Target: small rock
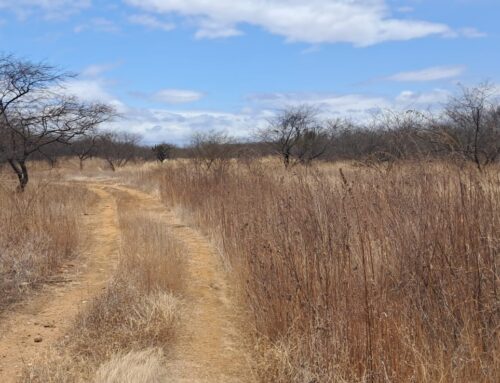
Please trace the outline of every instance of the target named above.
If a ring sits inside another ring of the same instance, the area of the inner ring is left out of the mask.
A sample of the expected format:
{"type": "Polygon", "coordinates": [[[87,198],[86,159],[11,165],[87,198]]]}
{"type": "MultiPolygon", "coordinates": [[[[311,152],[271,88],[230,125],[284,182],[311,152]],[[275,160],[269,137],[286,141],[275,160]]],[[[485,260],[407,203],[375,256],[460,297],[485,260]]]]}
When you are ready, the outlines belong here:
{"type": "Polygon", "coordinates": [[[38,343],[42,342],[43,338],[41,336],[37,336],[34,338],[34,342],[37,343],[38,343]]]}

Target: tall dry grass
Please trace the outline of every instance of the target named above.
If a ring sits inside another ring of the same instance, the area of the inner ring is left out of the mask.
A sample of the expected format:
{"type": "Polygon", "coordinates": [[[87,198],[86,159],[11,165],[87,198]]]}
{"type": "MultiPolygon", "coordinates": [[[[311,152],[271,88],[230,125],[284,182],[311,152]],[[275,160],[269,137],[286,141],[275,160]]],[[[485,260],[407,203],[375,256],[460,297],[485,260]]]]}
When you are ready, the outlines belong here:
{"type": "Polygon", "coordinates": [[[240,276],[242,297],[249,310],[255,330],[256,372],[262,382],[495,382],[500,381],[500,346],[498,330],[500,323],[498,254],[500,247],[500,179],[497,169],[481,174],[473,169],[460,170],[449,164],[401,164],[386,172],[349,166],[342,171],[332,165],[315,169],[299,168],[287,173],[271,164],[257,162],[247,166],[237,165],[225,174],[198,173],[190,164],[168,166],[159,171],[162,198],[166,203],[187,208],[195,221],[218,239],[233,271],[240,276]]]}
{"type": "Polygon", "coordinates": [[[63,262],[77,255],[80,236],[79,226],[85,212],[94,199],[93,195],[84,188],[41,181],[34,181],[23,194],[15,192],[15,186],[3,183],[0,189],[0,312],[32,291],[45,283],[51,282],[63,262]]]}
{"type": "Polygon", "coordinates": [[[118,197],[119,220],[121,235],[120,258],[114,277],[102,294],[94,299],[78,317],[66,340],[43,359],[25,371],[23,382],[107,382],[159,382],[164,376],[165,357],[169,352],[176,335],[176,329],[182,319],[182,291],[184,283],[184,267],[183,248],[172,236],[158,217],[142,211],[124,196],[118,197]]]}

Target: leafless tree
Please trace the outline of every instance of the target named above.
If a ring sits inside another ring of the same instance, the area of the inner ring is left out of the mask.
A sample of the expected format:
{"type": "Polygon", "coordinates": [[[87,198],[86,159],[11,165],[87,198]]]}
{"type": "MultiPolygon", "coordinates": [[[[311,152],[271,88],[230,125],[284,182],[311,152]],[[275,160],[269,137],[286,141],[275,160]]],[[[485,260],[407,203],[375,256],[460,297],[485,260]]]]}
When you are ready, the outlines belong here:
{"type": "Polygon", "coordinates": [[[500,154],[500,104],[496,96],[495,88],[489,83],[483,83],[476,87],[470,88],[462,87],[460,96],[451,98],[445,109],[444,118],[438,120],[422,131],[426,138],[441,150],[453,154],[457,154],[467,160],[474,162],[479,171],[489,164],[495,162],[500,154]]]}
{"type": "Polygon", "coordinates": [[[97,154],[97,148],[99,139],[99,135],[94,132],[90,132],[89,134],[86,134],[71,144],[71,152],[78,157],[80,170],[83,170],[84,166],[84,161],[91,158],[97,154]]]}
{"type": "Polygon", "coordinates": [[[326,130],[322,125],[315,124],[303,131],[301,137],[298,142],[295,149],[294,154],[297,160],[302,164],[309,165],[312,161],[321,157],[324,155],[328,147],[329,141],[329,136],[326,130]]]}
{"type": "Polygon", "coordinates": [[[85,104],[73,97],[65,96],[60,83],[67,79],[68,75],[59,71],[55,67],[17,59],[10,56],[0,58],[0,147],[2,159],[8,163],[19,179],[19,190],[24,190],[29,180],[27,161],[36,152],[43,153],[43,148],[55,143],[69,144],[72,140],[93,130],[100,124],[110,119],[115,115],[112,108],[103,104],[85,104]]]}
{"type": "Polygon", "coordinates": [[[274,150],[281,158],[286,168],[297,163],[308,163],[324,154],[328,144],[328,136],[325,128],[320,125],[317,120],[315,111],[308,106],[290,107],[283,111],[270,121],[269,126],[259,132],[260,138],[273,146],[274,150]]]}
{"type": "Polygon", "coordinates": [[[124,166],[136,157],[137,146],[141,139],[140,135],[124,132],[108,132],[100,136],[98,143],[98,152],[108,163],[112,171],[116,171],[116,168],[122,167],[124,166]]]}
{"type": "Polygon", "coordinates": [[[197,165],[208,171],[213,170],[217,172],[223,172],[229,164],[231,159],[235,154],[233,150],[234,139],[223,131],[212,130],[208,132],[198,132],[193,135],[191,142],[191,155],[197,165]]]}
{"type": "Polygon", "coordinates": [[[74,75],[62,72],[55,67],[44,63],[35,63],[25,60],[18,59],[10,55],[6,56],[0,56],[0,115],[9,109],[11,105],[29,102],[34,97],[25,98],[35,93],[40,96],[74,75]]]}
{"type": "Polygon", "coordinates": [[[361,155],[357,155],[355,158],[358,164],[369,167],[382,172],[389,172],[397,161],[413,159],[422,159],[427,155],[422,146],[422,142],[419,138],[419,133],[423,127],[427,126],[429,119],[428,113],[414,110],[401,111],[391,110],[385,110],[381,112],[374,114],[371,122],[364,128],[364,132],[358,131],[355,138],[358,145],[364,141],[370,145],[364,149],[361,155]]]}

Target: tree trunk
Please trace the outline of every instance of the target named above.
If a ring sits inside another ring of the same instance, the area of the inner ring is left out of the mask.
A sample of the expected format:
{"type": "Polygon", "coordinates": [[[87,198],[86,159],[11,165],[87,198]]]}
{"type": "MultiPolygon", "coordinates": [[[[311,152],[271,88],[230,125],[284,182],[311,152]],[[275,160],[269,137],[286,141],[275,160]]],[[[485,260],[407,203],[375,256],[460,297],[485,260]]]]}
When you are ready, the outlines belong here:
{"type": "Polygon", "coordinates": [[[25,160],[23,160],[9,159],[8,161],[17,176],[19,181],[18,190],[20,192],[24,192],[29,180],[28,170],[26,166],[25,160]]]}
{"type": "Polygon", "coordinates": [[[112,171],[115,172],[116,170],[116,168],[112,160],[108,159],[107,160],[108,164],[109,164],[112,171]]]}
{"type": "Polygon", "coordinates": [[[475,118],[476,118],[475,122],[476,126],[475,125],[474,144],[474,154],[473,152],[475,162],[479,171],[482,172],[482,168],[481,163],[478,152],[479,148],[478,147],[479,135],[481,128],[481,122],[480,124],[481,115],[479,109],[478,111],[477,109],[475,118]]]}
{"type": "Polygon", "coordinates": [[[290,164],[290,154],[288,153],[284,153],[283,158],[285,168],[289,169],[288,168],[290,164]]]}

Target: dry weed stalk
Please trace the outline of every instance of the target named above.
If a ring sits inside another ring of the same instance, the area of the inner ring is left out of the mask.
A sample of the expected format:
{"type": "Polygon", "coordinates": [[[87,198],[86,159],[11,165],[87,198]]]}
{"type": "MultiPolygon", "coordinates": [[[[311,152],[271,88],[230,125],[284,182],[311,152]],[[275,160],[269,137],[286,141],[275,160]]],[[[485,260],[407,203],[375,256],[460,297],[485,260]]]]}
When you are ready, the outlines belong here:
{"type": "Polygon", "coordinates": [[[166,203],[190,208],[198,224],[216,235],[242,284],[242,296],[252,315],[259,344],[257,370],[262,381],[271,382],[436,382],[497,382],[500,376],[498,273],[498,258],[500,231],[500,180],[496,170],[481,174],[471,167],[461,171],[451,164],[408,163],[395,165],[389,174],[346,166],[341,174],[322,167],[315,170],[295,168],[293,173],[280,171],[271,166],[244,167],[236,165],[221,178],[198,172],[189,165],[178,164],[165,167],[161,174],[161,194],[166,203]]]}

